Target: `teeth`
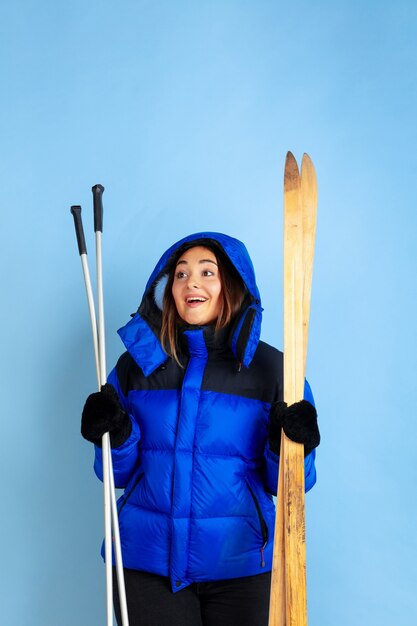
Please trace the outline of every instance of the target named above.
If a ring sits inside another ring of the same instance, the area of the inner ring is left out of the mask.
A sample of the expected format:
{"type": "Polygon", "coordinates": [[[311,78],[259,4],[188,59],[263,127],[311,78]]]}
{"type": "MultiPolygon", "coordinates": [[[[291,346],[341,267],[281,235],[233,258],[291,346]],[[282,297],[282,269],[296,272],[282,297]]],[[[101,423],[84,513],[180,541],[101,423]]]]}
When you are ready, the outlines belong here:
{"type": "Polygon", "coordinates": [[[199,298],[195,297],[197,298],[189,298],[188,297],[187,302],[191,303],[192,302],[204,302],[207,300],[204,298],[199,298]]]}

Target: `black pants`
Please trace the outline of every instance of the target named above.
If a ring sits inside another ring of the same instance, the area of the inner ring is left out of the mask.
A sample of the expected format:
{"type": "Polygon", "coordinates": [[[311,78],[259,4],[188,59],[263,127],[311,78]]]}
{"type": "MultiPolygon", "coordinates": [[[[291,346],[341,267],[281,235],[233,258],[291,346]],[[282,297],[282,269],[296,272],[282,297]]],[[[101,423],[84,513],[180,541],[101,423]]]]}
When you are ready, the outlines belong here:
{"type": "MultiPolygon", "coordinates": [[[[194,583],[174,595],[168,578],[125,568],[125,581],[129,621],[129,626],[267,626],[268,620],[271,573],[227,580],[199,583],[194,583]]],[[[118,626],[122,626],[116,577],[114,572],[114,605],[118,626]]]]}

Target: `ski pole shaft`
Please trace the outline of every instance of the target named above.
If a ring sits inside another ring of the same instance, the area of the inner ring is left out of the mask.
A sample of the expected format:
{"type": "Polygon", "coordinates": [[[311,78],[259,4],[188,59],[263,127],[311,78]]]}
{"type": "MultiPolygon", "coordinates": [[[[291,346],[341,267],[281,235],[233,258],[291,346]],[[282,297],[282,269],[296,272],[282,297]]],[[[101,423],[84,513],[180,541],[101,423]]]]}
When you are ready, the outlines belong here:
{"type": "MultiPolygon", "coordinates": [[[[98,347],[100,378],[103,385],[106,381],[105,330],[104,311],[102,256],[103,209],[102,196],[104,189],[103,185],[98,184],[92,187],[94,216],[94,225],[96,245],[97,296],[98,308],[98,347]]],[[[111,516],[113,523],[113,529],[115,556],[122,622],[123,626],[128,626],[128,620],[126,594],[125,589],[118,515],[116,503],[111,452],[109,437],[107,437],[107,445],[108,449],[106,455],[109,472],[111,507],[111,516]]],[[[109,552],[106,551],[106,568],[112,566],[112,547],[110,543],[109,552]]],[[[108,579],[111,575],[111,568],[109,573],[106,577],[108,589],[110,589],[108,579]]]]}
{"type": "MultiPolygon", "coordinates": [[[[118,521],[118,514],[116,498],[112,497],[111,503],[112,507],[113,530],[114,538],[114,545],[117,577],[121,615],[122,619],[122,626],[129,626],[125,585],[121,546],[120,535],[118,521]]],[[[110,479],[110,485],[111,495],[114,496],[115,492],[114,480],[111,453],[109,457],[110,479]]]]}
{"type": "Polygon", "coordinates": [[[87,252],[81,214],[81,206],[77,205],[71,207],[71,212],[73,216],[79,252],[81,261],[84,280],[88,304],[90,318],[93,342],[97,380],[100,384],[100,377],[98,353],[98,348],[97,327],[94,300],[89,269],[88,265],[87,252]]]}
{"type": "MultiPolygon", "coordinates": [[[[103,465],[104,506],[105,543],[106,563],[106,602],[107,626],[112,626],[113,622],[113,616],[112,601],[113,597],[112,582],[112,555],[111,516],[113,507],[117,511],[113,486],[113,494],[110,486],[115,483],[111,479],[110,473],[111,461],[109,436],[106,432],[102,437],[103,465]],[[114,507],[111,505],[114,499],[114,507]]],[[[103,383],[102,370],[100,362],[98,337],[97,334],[97,323],[90,274],[88,264],[85,240],[81,214],[81,206],[71,206],[71,212],[74,218],[74,223],[86,290],[91,324],[95,359],[98,387],[99,391],[103,383]]]]}
{"type": "Polygon", "coordinates": [[[98,331],[99,353],[100,374],[101,384],[106,384],[106,369],[105,346],[104,308],[103,291],[102,258],[102,241],[103,219],[103,209],[102,196],[104,189],[103,185],[97,184],[92,187],[93,198],[94,225],[96,248],[97,296],[98,308],[98,331]]]}
{"type": "MultiPolygon", "coordinates": [[[[100,387],[106,383],[105,335],[104,320],[102,261],[101,235],[102,233],[102,193],[104,189],[97,184],[92,190],[97,189],[98,193],[94,195],[94,224],[96,239],[96,275],[97,301],[98,315],[97,319],[98,341],[98,352],[100,379],[100,387]],[[100,230],[95,230],[98,222],[100,226],[100,230]]],[[[105,538],[106,595],[107,622],[109,626],[113,623],[112,610],[113,583],[112,578],[112,540],[111,529],[112,515],[110,485],[110,474],[111,452],[109,434],[105,433],[102,439],[103,461],[103,479],[106,472],[106,478],[104,492],[104,512],[106,533],[105,538]]]]}
{"type": "Polygon", "coordinates": [[[113,609],[112,605],[113,595],[112,566],[112,545],[111,522],[112,509],[111,506],[110,477],[110,462],[111,454],[109,437],[109,433],[105,433],[102,438],[103,472],[104,498],[104,514],[105,536],[105,559],[106,581],[106,604],[107,626],[113,626],[113,609]]]}

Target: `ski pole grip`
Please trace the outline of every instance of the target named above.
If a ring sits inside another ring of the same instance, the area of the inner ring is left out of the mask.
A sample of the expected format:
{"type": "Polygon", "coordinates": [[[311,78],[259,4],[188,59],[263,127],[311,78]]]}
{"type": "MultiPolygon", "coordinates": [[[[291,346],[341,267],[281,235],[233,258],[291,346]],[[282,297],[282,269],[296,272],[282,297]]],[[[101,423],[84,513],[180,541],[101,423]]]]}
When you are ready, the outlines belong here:
{"type": "Polygon", "coordinates": [[[80,256],[83,254],[87,254],[87,250],[85,240],[83,227],[81,213],[81,206],[77,205],[71,207],[71,212],[73,216],[79,252],[80,256]]]}
{"type": "Polygon", "coordinates": [[[100,184],[97,184],[92,187],[93,196],[94,218],[94,232],[100,231],[101,233],[103,230],[103,212],[102,195],[104,191],[104,187],[100,184]]]}

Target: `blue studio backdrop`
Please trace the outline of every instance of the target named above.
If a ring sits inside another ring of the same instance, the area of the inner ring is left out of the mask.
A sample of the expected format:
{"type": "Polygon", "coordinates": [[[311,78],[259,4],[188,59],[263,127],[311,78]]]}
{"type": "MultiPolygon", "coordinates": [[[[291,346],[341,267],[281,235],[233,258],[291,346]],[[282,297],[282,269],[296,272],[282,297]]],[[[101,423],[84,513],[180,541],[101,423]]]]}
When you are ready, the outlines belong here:
{"type": "Polygon", "coordinates": [[[317,453],[318,483],[307,496],[308,605],[310,626],[410,626],[416,624],[415,582],[417,578],[415,420],[416,221],[414,182],[416,169],[417,5],[413,0],[369,1],[191,0],[59,1],[3,0],[0,4],[0,132],[1,274],[2,278],[1,353],[2,407],[0,445],[3,506],[0,521],[0,569],[1,622],[10,626],[97,626],[106,622],[104,569],[99,553],[103,533],[102,488],[92,471],[93,450],[80,436],[80,415],[85,398],[96,386],[88,313],[70,206],[82,204],[91,269],[94,265],[91,185],[105,185],[103,251],[108,370],[124,348],[116,333],[138,305],[146,281],[160,254],[178,238],[204,229],[225,232],[244,241],[253,259],[265,310],[262,338],[282,349],[282,183],[286,151],[291,149],[300,163],[304,151],[310,154],[318,172],[319,202],[307,372],[317,403],[323,441],[317,453]]]}

